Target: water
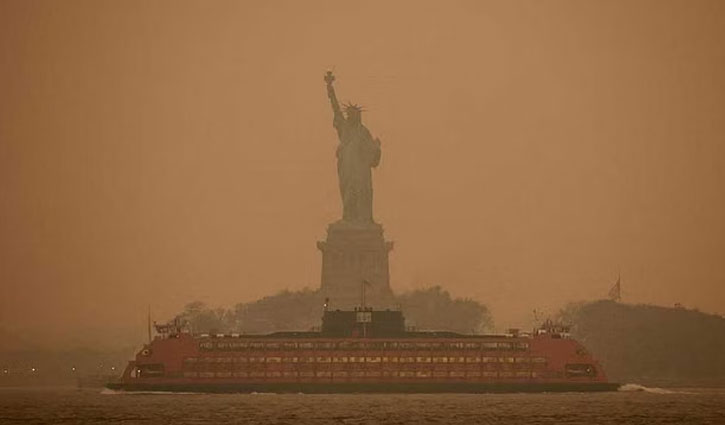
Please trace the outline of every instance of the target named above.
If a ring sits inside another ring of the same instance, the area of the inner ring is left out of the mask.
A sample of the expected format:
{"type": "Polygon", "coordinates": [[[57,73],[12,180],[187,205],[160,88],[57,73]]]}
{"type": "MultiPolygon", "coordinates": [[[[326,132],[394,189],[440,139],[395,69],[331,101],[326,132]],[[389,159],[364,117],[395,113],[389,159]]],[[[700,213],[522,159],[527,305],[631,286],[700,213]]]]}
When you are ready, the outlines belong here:
{"type": "Polygon", "coordinates": [[[230,394],[179,394],[157,393],[135,394],[96,389],[49,388],[27,389],[0,389],[0,424],[243,424],[417,424],[618,424],[725,424],[725,389],[660,389],[627,384],[618,392],[602,393],[451,395],[322,395],[230,394]]]}

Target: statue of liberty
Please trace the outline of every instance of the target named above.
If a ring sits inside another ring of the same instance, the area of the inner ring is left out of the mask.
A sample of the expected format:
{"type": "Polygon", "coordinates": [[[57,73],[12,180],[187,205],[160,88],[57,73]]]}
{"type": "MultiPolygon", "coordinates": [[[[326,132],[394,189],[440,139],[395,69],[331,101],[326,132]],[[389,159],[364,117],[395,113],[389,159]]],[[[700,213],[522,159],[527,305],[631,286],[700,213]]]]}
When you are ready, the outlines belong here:
{"type": "Polygon", "coordinates": [[[378,165],[381,155],[380,140],[372,137],[368,129],[362,124],[361,117],[363,110],[358,104],[344,104],[344,116],[339,104],[332,84],[335,79],[332,73],[328,71],[324,79],[327,85],[327,92],[333,109],[333,125],[337,132],[339,140],[339,144],[336,152],[339,187],[343,205],[343,222],[362,224],[373,223],[372,208],[372,199],[373,195],[371,169],[378,165]]]}

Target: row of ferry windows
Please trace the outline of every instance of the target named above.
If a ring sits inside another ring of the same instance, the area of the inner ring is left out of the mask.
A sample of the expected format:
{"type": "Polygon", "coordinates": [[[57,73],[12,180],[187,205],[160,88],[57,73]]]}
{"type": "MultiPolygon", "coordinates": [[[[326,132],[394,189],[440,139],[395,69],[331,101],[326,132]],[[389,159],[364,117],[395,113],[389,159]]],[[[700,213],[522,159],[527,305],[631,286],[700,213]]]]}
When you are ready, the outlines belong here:
{"type": "Polygon", "coordinates": [[[285,357],[269,356],[267,357],[203,357],[201,358],[191,357],[184,359],[188,363],[195,363],[199,362],[212,363],[230,363],[234,362],[239,363],[546,363],[546,358],[542,357],[481,357],[477,356],[457,357],[447,357],[439,356],[435,357],[419,356],[415,357],[411,356],[392,357],[386,356],[348,356],[329,357],[325,356],[309,357],[285,357]]]}
{"type": "Polygon", "coordinates": [[[184,377],[217,378],[339,378],[369,378],[392,377],[417,378],[511,378],[538,378],[537,372],[527,371],[252,371],[250,372],[184,372],[184,377]]]}
{"type": "Polygon", "coordinates": [[[485,350],[528,350],[529,344],[525,342],[364,342],[350,341],[328,342],[258,342],[227,340],[207,340],[200,343],[200,348],[204,350],[293,350],[335,349],[344,350],[371,349],[375,350],[396,349],[425,350],[446,349],[485,350]]]}

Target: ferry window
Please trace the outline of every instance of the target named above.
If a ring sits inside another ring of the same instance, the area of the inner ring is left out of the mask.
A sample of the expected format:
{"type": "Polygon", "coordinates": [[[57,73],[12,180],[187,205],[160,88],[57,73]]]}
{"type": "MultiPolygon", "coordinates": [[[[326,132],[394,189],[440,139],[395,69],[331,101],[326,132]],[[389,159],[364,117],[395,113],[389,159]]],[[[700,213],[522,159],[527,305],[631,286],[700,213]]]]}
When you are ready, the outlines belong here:
{"type": "Polygon", "coordinates": [[[296,349],[297,347],[297,343],[293,342],[285,342],[281,344],[284,349],[296,349]]]}
{"type": "Polygon", "coordinates": [[[465,348],[468,349],[479,349],[480,347],[481,346],[477,343],[465,343],[465,348]]]}
{"type": "Polygon", "coordinates": [[[464,343],[462,342],[450,342],[452,343],[448,343],[448,348],[453,349],[461,349],[464,347],[464,343]]]}
{"type": "Polygon", "coordinates": [[[416,362],[421,363],[430,363],[431,361],[431,357],[417,357],[416,360],[416,362]]]}
{"type": "Polygon", "coordinates": [[[534,357],[530,360],[534,363],[547,363],[547,359],[543,357],[534,357]]]}
{"type": "Polygon", "coordinates": [[[480,363],[481,359],[480,357],[466,357],[466,363],[480,363]]]}
{"type": "Polygon", "coordinates": [[[381,357],[378,357],[375,356],[371,357],[366,357],[366,362],[371,363],[378,363],[381,361],[381,357]]]}
{"type": "Polygon", "coordinates": [[[421,349],[428,349],[430,348],[430,344],[426,342],[416,343],[416,348],[421,349]]]}
{"type": "Polygon", "coordinates": [[[281,361],[281,357],[267,357],[267,360],[265,360],[269,363],[280,363],[281,361]]]}
{"type": "Polygon", "coordinates": [[[497,344],[499,349],[504,350],[508,350],[512,349],[512,344],[507,342],[500,342],[497,344]]]}
{"type": "Polygon", "coordinates": [[[448,357],[433,357],[432,359],[433,363],[447,363],[448,361],[448,357]]]}
{"type": "Polygon", "coordinates": [[[399,374],[400,377],[413,377],[415,376],[415,372],[409,371],[400,371],[399,374]]]}
{"type": "Polygon", "coordinates": [[[153,377],[160,377],[164,375],[164,364],[143,364],[137,366],[137,372],[140,377],[146,377],[144,378],[153,377]]]}
{"type": "Polygon", "coordinates": [[[339,356],[341,357],[333,357],[332,360],[335,363],[346,363],[348,362],[348,358],[344,356],[339,356]]]}
{"type": "Polygon", "coordinates": [[[485,363],[495,363],[499,360],[495,357],[483,357],[482,360],[485,363]]]}
{"type": "Polygon", "coordinates": [[[515,360],[516,363],[529,363],[530,361],[530,359],[526,357],[516,357],[515,360]]]}
{"type": "Polygon", "coordinates": [[[317,377],[331,377],[332,375],[333,374],[329,371],[317,371],[316,374],[317,377]]]}
{"type": "Polygon", "coordinates": [[[381,360],[383,363],[387,363],[389,360],[389,358],[387,356],[383,356],[382,358],[381,356],[381,360]]]}
{"type": "Polygon", "coordinates": [[[260,342],[252,342],[248,345],[252,348],[255,349],[260,349],[264,348],[264,343],[260,342]]]}
{"type": "Polygon", "coordinates": [[[514,358],[512,357],[505,357],[504,359],[506,360],[503,360],[507,363],[514,363],[514,358]]]}
{"type": "Polygon", "coordinates": [[[279,343],[275,342],[271,343],[266,343],[266,348],[269,349],[278,349],[279,347],[279,343]]]}
{"type": "Polygon", "coordinates": [[[186,363],[195,363],[199,360],[195,357],[188,357],[184,359],[185,364],[186,363]]]}
{"type": "Polygon", "coordinates": [[[400,357],[400,362],[403,363],[411,363],[415,362],[415,358],[413,357],[400,357]]]}
{"type": "Polygon", "coordinates": [[[596,369],[593,365],[589,364],[566,364],[565,371],[567,377],[591,377],[596,376],[596,369]]]}
{"type": "Polygon", "coordinates": [[[396,342],[387,342],[383,344],[386,346],[384,347],[392,349],[397,349],[398,347],[398,343],[396,342]]]}
{"type": "Polygon", "coordinates": [[[350,349],[352,347],[352,343],[347,341],[342,341],[337,344],[337,348],[342,350],[346,349],[350,349]]]}
{"type": "Polygon", "coordinates": [[[244,343],[236,341],[232,341],[227,343],[229,349],[232,350],[237,351],[248,348],[246,343],[244,343]]]}
{"type": "Polygon", "coordinates": [[[526,350],[529,348],[529,344],[527,343],[523,343],[519,342],[514,344],[516,350],[526,350]]]}
{"type": "Polygon", "coordinates": [[[428,371],[417,371],[416,373],[416,377],[421,378],[426,378],[430,377],[430,372],[428,371]]]}
{"type": "Polygon", "coordinates": [[[402,342],[397,344],[400,349],[412,349],[416,346],[412,343],[402,342]]]}
{"type": "Polygon", "coordinates": [[[317,343],[317,348],[320,349],[333,349],[335,348],[335,344],[332,342],[321,342],[317,343]]]}
{"type": "Polygon", "coordinates": [[[309,342],[301,342],[303,343],[299,343],[299,348],[302,349],[312,349],[313,347],[313,343],[309,342]]]}
{"type": "Polygon", "coordinates": [[[199,345],[200,350],[207,351],[213,350],[214,346],[212,342],[208,341],[206,342],[201,342],[199,345]]]}
{"type": "Polygon", "coordinates": [[[439,349],[443,347],[443,344],[438,342],[432,342],[434,343],[429,343],[430,348],[433,349],[439,349]]]}
{"type": "Polygon", "coordinates": [[[331,362],[331,358],[329,357],[317,357],[316,361],[318,362],[316,363],[329,363],[331,362]]]}
{"type": "Polygon", "coordinates": [[[498,348],[498,344],[495,342],[483,342],[481,345],[484,350],[495,350],[498,348]]]}

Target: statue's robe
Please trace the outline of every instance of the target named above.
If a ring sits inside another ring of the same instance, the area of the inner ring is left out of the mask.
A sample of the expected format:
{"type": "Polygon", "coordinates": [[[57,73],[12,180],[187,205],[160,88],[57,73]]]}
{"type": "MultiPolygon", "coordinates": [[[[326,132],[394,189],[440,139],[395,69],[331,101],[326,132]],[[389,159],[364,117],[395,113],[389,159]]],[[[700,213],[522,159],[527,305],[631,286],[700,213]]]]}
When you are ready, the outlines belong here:
{"type": "Polygon", "coordinates": [[[373,223],[372,208],[372,202],[373,196],[371,168],[377,166],[380,160],[381,152],[379,144],[374,140],[366,127],[360,123],[352,123],[339,115],[335,117],[333,125],[337,130],[340,142],[336,151],[340,192],[343,203],[343,220],[348,222],[361,223],[373,223]]]}

